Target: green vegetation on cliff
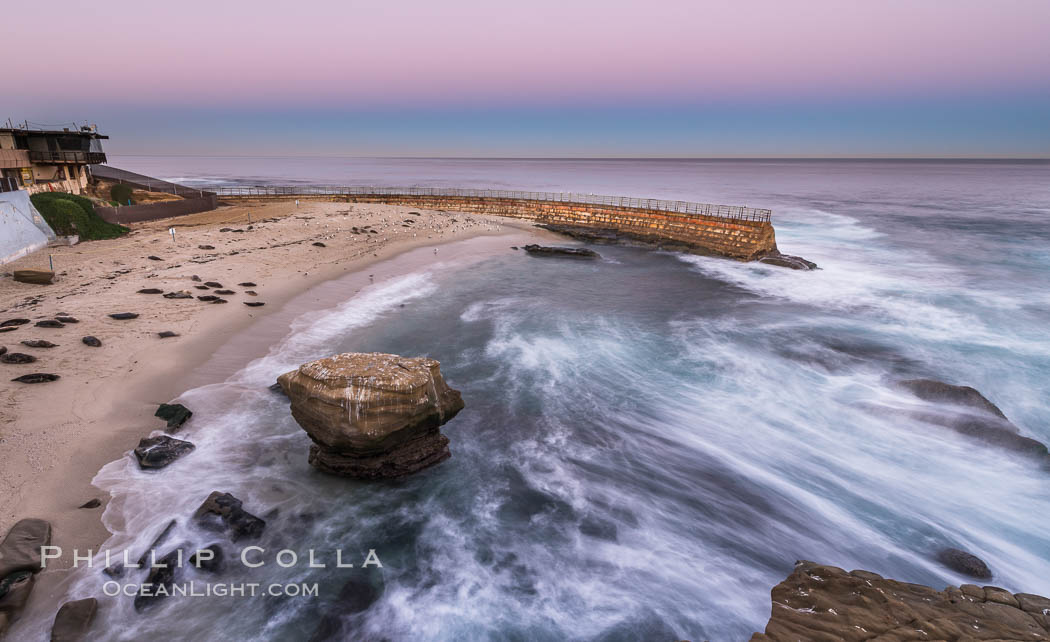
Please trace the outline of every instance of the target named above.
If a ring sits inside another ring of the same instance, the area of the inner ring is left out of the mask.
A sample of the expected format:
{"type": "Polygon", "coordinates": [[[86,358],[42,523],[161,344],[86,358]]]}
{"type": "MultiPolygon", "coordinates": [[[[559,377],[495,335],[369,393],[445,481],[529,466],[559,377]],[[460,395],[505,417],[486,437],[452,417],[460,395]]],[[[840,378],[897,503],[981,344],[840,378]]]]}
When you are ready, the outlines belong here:
{"type": "Polygon", "coordinates": [[[81,240],[95,240],[116,238],[130,231],[126,227],[104,221],[95,211],[92,202],[88,199],[64,192],[46,192],[30,195],[32,203],[55,233],[62,236],[79,235],[81,240]]]}

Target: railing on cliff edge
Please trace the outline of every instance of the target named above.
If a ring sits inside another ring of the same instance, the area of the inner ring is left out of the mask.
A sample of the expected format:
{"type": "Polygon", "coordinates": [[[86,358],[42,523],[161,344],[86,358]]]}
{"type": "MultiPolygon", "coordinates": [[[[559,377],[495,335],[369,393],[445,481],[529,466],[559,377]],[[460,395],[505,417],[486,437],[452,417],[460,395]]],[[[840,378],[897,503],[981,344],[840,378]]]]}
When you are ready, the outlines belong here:
{"type": "Polygon", "coordinates": [[[713,217],[726,219],[771,222],[771,210],[746,207],[654,199],[647,199],[576,193],[541,192],[438,188],[359,187],[323,186],[229,186],[213,189],[219,197],[230,196],[250,197],[303,196],[421,196],[507,199],[565,203],[573,203],[653,210],[713,217]]]}

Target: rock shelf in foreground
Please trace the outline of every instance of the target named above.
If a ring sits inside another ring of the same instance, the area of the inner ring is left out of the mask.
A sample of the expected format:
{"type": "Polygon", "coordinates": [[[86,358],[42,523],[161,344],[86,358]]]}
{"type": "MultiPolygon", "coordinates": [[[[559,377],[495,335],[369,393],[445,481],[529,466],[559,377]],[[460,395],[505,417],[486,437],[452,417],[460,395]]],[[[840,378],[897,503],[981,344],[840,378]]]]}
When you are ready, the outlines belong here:
{"type": "Polygon", "coordinates": [[[1029,641],[1050,639],[1050,599],[1023,593],[1012,594],[998,587],[967,584],[938,591],[930,587],[886,579],[874,573],[858,570],[847,572],[840,568],[800,560],[789,577],[772,589],[772,613],[764,633],[755,633],[751,642],[839,641],[884,640],[888,642],[906,640],[1006,640],[1029,641]]]}
{"type": "Polygon", "coordinates": [[[423,357],[409,358],[383,353],[344,353],[302,365],[296,370],[281,375],[277,381],[290,400],[292,415],[314,441],[309,458],[311,464],[322,471],[350,477],[370,479],[400,477],[434,465],[450,457],[447,439],[438,429],[465,407],[459,392],[447,386],[441,375],[439,362],[423,357]]]}

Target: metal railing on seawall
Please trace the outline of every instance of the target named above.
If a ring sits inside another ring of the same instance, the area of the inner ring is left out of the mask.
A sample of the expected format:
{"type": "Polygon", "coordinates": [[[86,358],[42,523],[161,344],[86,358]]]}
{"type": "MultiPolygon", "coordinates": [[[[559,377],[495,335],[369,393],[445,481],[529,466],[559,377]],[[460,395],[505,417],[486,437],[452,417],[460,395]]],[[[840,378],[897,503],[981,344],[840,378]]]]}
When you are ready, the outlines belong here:
{"type": "Polygon", "coordinates": [[[440,188],[364,187],[341,186],[233,186],[214,189],[218,196],[262,197],[293,196],[404,196],[506,199],[564,203],[573,203],[653,210],[737,220],[771,222],[771,210],[746,207],[655,199],[648,199],[575,193],[541,192],[440,188]]]}

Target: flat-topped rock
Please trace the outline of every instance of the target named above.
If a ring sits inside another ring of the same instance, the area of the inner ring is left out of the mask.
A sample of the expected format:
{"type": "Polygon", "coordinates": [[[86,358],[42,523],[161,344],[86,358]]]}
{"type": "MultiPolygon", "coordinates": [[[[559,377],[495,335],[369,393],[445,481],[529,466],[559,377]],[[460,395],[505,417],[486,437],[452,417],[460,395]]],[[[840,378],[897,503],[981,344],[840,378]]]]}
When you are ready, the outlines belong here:
{"type": "Polygon", "coordinates": [[[56,614],[51,633],[51,642],[76,642],[87,639],[87,633],[91,626],[97,611],[98,604],[96,598],[86,598],[64,603],[56,614]]]}
{"type": "Polygon", "coordinates": [[[1050,600],[1027,594],[1014,595],[998,587],[949,587],[942,592],[927,586],[886,579],[873,573],[862,571],[847,572],[840,568],[801,560],[787,579],[771,589],[772,611],[764,633],[755,633],[751,642],[796,642],[800,640],[840,640],[848,642],[867,640],[984,640],[1046,641],[1050,637],[1050,619],[1044,609],[1050,606],[1050,600]]]}
{"type": "Polygon", "coordinates": [[[346,353],[305,364],[279,377],[278,382],[291,401],[292,415],[316,444],[311,448],[310,463],[321,470],[341,475],[364,478],[396,477],[413,473],[450,457],[447,438],[438,430],[465,406],[459,392],[448,387],[441,375],[439,362],[424,357],[410,358],[381,353],[346,353]]]}
{"type": "Polygon", "coordinates": [[[600,258],[600,255],[595,251],[585,248],[553,246],[542,246],[534,244],[524,246],[524,250],[531,255],[549,257],[558,257],[581,258],[589,259],[600,258]]]}

